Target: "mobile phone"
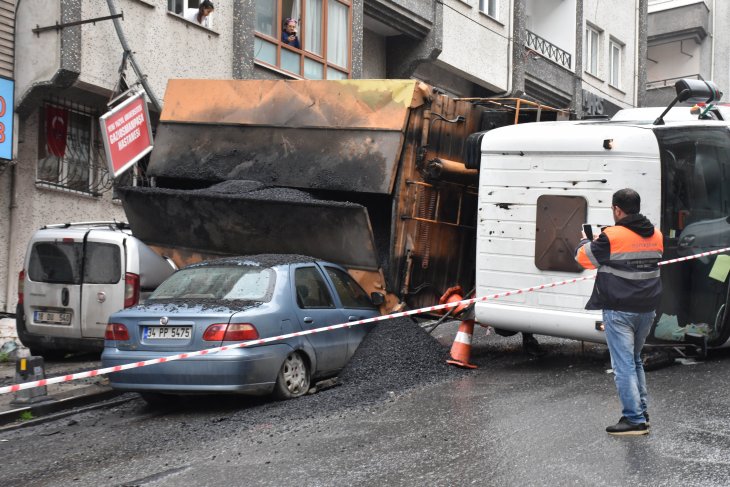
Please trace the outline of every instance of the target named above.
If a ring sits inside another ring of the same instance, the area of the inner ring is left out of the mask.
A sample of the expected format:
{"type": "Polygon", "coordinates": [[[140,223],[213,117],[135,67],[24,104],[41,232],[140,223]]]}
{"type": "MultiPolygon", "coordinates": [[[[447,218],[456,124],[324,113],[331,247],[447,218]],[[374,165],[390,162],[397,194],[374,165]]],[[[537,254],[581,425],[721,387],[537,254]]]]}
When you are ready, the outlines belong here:
{"type": "Polygon", "coordinates": [[[587,239],[592,240],[593,240],[593,235],[592,226],[589,224],[583,224],[582,226],[584,234],[585,234],[587,239]]]}

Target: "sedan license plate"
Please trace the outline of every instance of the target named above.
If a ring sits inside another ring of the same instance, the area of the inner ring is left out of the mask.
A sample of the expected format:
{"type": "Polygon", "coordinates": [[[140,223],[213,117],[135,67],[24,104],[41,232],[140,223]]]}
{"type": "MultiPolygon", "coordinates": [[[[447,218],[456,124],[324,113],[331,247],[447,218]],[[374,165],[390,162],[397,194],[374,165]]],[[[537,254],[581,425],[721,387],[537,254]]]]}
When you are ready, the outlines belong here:
{"type": "Polygon", "coordinates": [[[34,321],[37,323],[53,324],[64,325],[70,325],[71,321],[71,313],[58,312],[44,311],[34,311],[34,321]]]}
{"type": "Polygon", "coordinates": [[[145,339],[187,339],[191,338],[191,333],[192,327],[186,326],[149,326],[144,328],[143,335],[145,339]]]}

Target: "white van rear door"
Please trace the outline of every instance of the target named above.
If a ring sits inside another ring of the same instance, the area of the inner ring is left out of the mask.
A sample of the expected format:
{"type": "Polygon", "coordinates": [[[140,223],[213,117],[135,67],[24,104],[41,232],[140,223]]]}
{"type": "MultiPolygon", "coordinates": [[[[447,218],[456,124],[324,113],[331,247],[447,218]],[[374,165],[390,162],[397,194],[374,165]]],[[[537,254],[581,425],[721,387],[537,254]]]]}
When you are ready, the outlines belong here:
{"type": "Polygon", "coordinates": [[[28,260],[25,287],[25,309],[28,331],[35,334],[59,337],[77,338],[81,337],[80,290],[83,244],[82,239],[66,238],[40,239],[32,244],[28,260]]]}
{"type": "Polygon", "coordinates": [[[116,233],[95,231],[91,230],[87,237],[83,271],[83,283],[81,293],[82,316],[81,323],[81,336],[92,338],[103,338],[109,315],[123,308],[124,304],[125,270],[126,266],[123,242],[116,233]]]}

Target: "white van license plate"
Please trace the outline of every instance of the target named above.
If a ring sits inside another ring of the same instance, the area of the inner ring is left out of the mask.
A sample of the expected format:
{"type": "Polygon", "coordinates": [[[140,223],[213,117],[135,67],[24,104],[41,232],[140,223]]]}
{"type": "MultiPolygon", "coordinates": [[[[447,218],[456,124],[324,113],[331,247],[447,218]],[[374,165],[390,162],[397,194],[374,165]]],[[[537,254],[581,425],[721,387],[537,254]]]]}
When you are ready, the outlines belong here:
{"type": "Polygon", "coordinates": [[[187,339],[191,338],[191,333],[192,327],[162,326],[158,327],[154,326],[144,327],[143,335],[145,339],[187,339]]]}
{"type": "Polygon", "coordinates": [[[34,322],[39,323],[51,324],[68,325],[71,323],[71,313],[56,312],[42,311],[34,311],[34,322]]]}

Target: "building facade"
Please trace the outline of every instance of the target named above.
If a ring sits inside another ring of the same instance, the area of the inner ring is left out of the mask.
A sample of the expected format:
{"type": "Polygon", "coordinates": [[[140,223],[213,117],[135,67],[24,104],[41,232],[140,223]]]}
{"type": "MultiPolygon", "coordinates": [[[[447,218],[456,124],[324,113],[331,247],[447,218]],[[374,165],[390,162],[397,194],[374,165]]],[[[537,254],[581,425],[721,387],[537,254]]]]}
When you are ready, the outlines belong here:
{"type": "Polygon", "coordinates": [[[724,55],[730,48],[730,35],[726,35],[720,28],[722,20],[730,17],[730,6],[727,2],[712,0],[649,0],[647,71],[647,106],[667,106],[675,97],[674,83],[679,79],[686,78],[713,80],[726,96],[730,91],[730,58],[724,55]]]}
{"type": "MultiPolygon", "coordinates": [[[[99,136],[98,120],[124,84],[133,84],[139,79],[131,60],[125,58],[115,21],[123,35],[148,86],[151,115],[154,121],[164,103],[168,78],[279,79],[418,78],[456,97],[525,97],[560,108],[569,108],[577,115],[609,115],[623,107],[636,106],[642,100],[647,0],[214,0],[215,9],[205,26],[193,20],[201,0],[16,0],[14,70],[18,141],[13,162],[0,175],[0,310],[13,311],[17,297],[17,274],[21,270],[27,241],[39,226],[56,222],[125,219],[122,207],[115,198],[99,136]],[[296,20],[298,47],[289,41],[283,30],[286,19],[296,20]],[[97,20],[123,11],[123,20],[97,20]]],[[[3,66],[3,38],[0,30],[0,70],[3,66]]]]}

